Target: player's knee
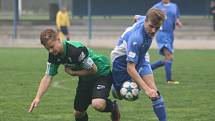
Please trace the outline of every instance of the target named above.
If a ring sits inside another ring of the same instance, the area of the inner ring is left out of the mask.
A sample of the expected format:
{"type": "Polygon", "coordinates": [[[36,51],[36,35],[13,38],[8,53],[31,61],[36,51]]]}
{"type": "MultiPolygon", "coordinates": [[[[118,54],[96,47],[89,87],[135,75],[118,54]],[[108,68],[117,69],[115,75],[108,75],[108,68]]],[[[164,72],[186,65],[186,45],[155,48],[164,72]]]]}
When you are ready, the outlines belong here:
{"type": "Polygon", "coordinates": [[[174,57],[173,59],[173,55],[171,55],[168,59],[169,61],[173,61],[174,57]]]}
{"type": "Polygon", "coordinates": [[[74,115],[76,118],[80,118],[84,116],[86,112],[84,111],[82,112],[74,110],[74,115]]]}
{"type": "Polygon", "coordinates": [[[174,57],[172,53],[169,53],[165,55],[165,60],[167,60],[172,61],[174,57]]]}
{"type": "Polygon", "coordinates": [[[93,99],[91,105],[93,108],[99,111],[103,111],[106,105],[106,101],[103,99],[93,99]]]}

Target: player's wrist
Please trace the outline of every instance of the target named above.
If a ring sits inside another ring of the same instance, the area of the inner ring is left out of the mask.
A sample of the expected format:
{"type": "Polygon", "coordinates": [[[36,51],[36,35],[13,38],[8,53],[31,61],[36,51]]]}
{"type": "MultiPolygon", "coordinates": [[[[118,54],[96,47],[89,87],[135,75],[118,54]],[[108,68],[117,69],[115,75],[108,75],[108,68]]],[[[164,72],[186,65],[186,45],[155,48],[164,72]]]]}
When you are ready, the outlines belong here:
{"type": "Polygon", "coordinates": [[[41,96],[37,95],[34,99],[34,100],[39,101],[41,100],[41,96]]]}

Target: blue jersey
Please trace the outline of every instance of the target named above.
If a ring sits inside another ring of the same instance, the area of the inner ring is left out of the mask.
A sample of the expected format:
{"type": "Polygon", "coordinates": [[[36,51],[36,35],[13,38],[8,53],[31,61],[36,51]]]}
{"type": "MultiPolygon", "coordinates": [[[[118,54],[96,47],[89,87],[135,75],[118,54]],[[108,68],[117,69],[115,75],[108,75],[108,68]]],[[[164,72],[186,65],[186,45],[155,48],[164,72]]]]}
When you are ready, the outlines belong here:
{"type": "Polygon", "coordinates": [[[136,65],[136,69],[140,76],[143,76],[148,74],[152,74],[152,70],[150,65],[149,62],[149,55],[145,56],[152,42],[152,38],[149,36],[145,30],[144,25],[145,17],[141,16],[142,17],[138,17],[137,22],[130,27],[128,27],[119,39],[118,43],[114,50],[111,52],[112,66],[113,85],[116,90],[119,91],[123,83],[123,82],[132,80],[130,76],[127,72],[127,63],[130,62],[134,63],[136,65]]]}
{"type": "Polygon", "coordinates": [[[111,56],[112,62],[116,61],[120,63],[119,65],[113,66],[113,70],[118,71],[127,71],[127,62],[133,62],[136,66],[137,71],[145,61],[145,57],[144,57],[148,50],[152,42],[152,38],[149,36],[145,30],[144,25],[145,17],[141,17],[141,19],[138,19],[136,23],[132,26],[127,28],[124,33],[123,33],[119,39],[118,43],[114,50],[111,52],[111,56]]]}
{"type": "Polygon", "coordinates": [[[157,8],[161,10],[165,13],[165,20],[163,24],[160,29],[160,31],[171,32],[172,34],[175,28],[176,23],[176,19],[179,18],[180,15],[177,5],[171,2],[167,4],[164,4],[162,1],[158,3],[153,6],[153,8],[157,8]]]}

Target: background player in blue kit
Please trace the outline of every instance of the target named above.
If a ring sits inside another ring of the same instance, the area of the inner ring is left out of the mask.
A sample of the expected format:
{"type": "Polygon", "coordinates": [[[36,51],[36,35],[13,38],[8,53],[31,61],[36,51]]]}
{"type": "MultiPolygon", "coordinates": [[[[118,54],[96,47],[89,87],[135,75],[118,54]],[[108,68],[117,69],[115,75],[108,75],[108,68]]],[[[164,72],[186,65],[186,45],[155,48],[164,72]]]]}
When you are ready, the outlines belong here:
{"type": "Polygon", "coordinates": [[[112,66],[113,84],[112,92],[117,96],[114,97],[121,99],[120,92],[119,92],[122,86],[123,82],[127,81],[128,80],[133,80],[137,83],[140,88],[144,90],[147,96],[149,96],[152,101],[154,111],[159,120],[160,121],[166,121],[166,114],[165,107],[162,96],[160,94],[156,87],[154,79],[152,70],[149,62],[147,58],[145,57],[148,50],[151,45],[152,39],[155,34],[158,30],[162,24],[164,20],[164,15],[162,11],[158,9],[151,9],[147,12],[146,16],[141,19],[139,19],[130,27],[128,27],[119,39],[118,43],[114,50],[111,53],[112,66]]]}
{"type": "Polygon", "coordinates": [[[169,1],[171,0],[162,0],[162,1],[154,5],[153,8],[157,8],[161,10],[165,13],[165,20],[159,31],[157,32],[156,37],[157,44],[159,49],[159,53],[165,57],[165,59],[163,60],[159,60],[151,65],[151,66],[153,70],[158,68],[162,66],[165,66],[166,78],[167,83],[175,84],[179,84],[179,82],[172,79],[172,72],[173,54],[174,50],[173,46],[174,40],[174,35],[175,25],[176,25],[181,28],[182,24],[179,19],[179,11],[177,5],[171,2],[169,1]]]}
{"type": "Polygon", "coordinates": [[[71,41],[60,41],[59,37],[57,32],[51,29],[47,29],[42,32],[40,36],[41,44],[46,48],[49,53],[46,72],[41,80],[37,93],[29,108],[29,112],[32,112],[35,107],[37,107],[43,95],[44,95],[52,81],[54,76],[58,73],[58,69],[60,65],[64,65],[65,69],[65,72],[72,76],[78,76],[79,80],[76,92],[74,103],[74,109],[75,121],[88,121],[87,107],[91,104],[92,107],[98,111],[103,112],[110,112],[111,114],[112,121],[120,121],[120,115],[117,104],[108,99],[109,94],[112,83],[112,78],[109,61],[105,56],[95,54],[91,49],[87,48],[79,42],[71,41]]]}

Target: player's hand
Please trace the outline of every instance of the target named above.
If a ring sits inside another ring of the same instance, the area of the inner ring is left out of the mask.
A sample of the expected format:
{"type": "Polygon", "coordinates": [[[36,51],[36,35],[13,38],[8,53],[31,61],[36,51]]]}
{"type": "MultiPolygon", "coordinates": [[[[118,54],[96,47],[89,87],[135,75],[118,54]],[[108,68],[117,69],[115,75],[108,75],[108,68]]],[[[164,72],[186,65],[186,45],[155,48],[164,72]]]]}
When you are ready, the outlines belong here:
{"type": "Polygon", "coordinates": [[[72,76],[76,76],[75,71],[74,71],[68,67],[64,67],[66,68],[64,69],[66,73],[67,73],[72,76]]]}
{"type": "Polygon", "coordinates": [[[133,19],[133,23],[136,23],[140,16],[141,15],[134,15],[133,19]]]}
{"type": "Polygon", "coordinates": [[[146,95],[150,97],[150,98],[157,97],[158,97],[158,94],[156,90],[152,89],[147,89],[149,90],[145,90],[146,95]]]}
{"type": "Polygon", "coordinates": [[[28,111],[28,112],[32,112],[34,108],[36,108],[38,105],[40,101],[40,99],[36,98],[32,101],[32,102],[30,107],[28,111]]]}
{"type": "Polygon", "coordinates": [[[176,22],[176,26],[179,28],[180,28],[184,25],[179,21],[181,20],[177,20],[176,22]]]}

